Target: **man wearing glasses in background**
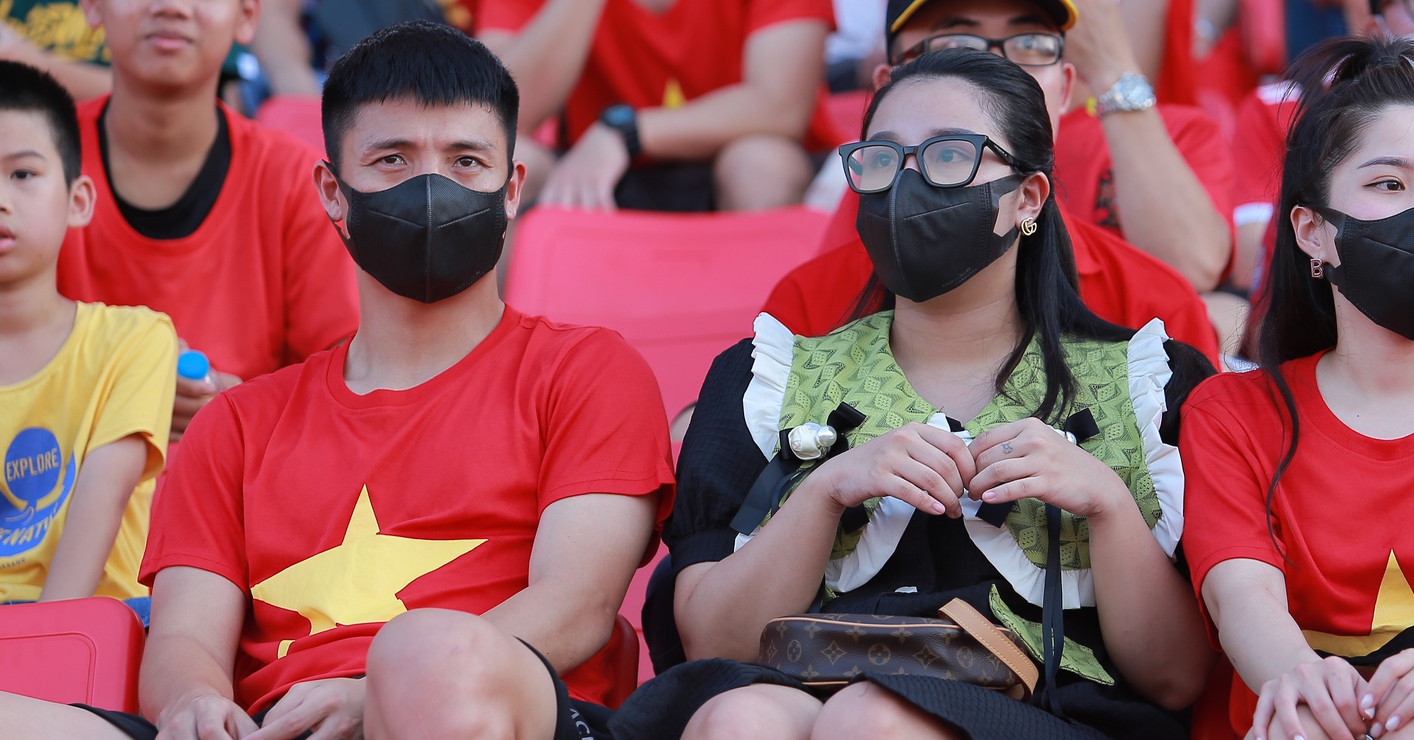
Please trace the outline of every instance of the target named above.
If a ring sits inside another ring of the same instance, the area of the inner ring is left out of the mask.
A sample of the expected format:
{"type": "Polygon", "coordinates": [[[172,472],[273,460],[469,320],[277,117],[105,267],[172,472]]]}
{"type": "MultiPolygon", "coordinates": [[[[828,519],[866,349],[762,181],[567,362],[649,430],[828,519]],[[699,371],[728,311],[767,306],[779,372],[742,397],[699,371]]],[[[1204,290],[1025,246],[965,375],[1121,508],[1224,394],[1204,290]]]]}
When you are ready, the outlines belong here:
{"type": "MultiPolygon", "coordinates": [[[[1217,362],[1218,347],[1208,312],[1193,288],[1201,271],[1203,290],[1214,288],[1231,249],[1227,222],[1170,137],[1148,82],[1140,74],[1113,0],[889,0],[887,23],[889,62],[897,66],[930,50],[960,46],[989,50],[1020,64],[1043,88],[1056,137],[1058,202],[1073,244],[1082,298],[1101,318],[1135,329],[1156,316],[1164,320],[1171,336],[1192,345],[1217,362]],[[1163,244],[1138,249],[1089,216],[1095,203],[1082,195],[1097,193],[1106,179],[1112,182],[1123,214],[1124,235],[1157,233],[1154,240],[1163,244]],[[1083,109],[1066,116],[1081,81],[1100,91],[1095,118],[1083,109]],[[1205,265],[1191,276],[1163,261],[1172,250],[1175,263],[1205,265]],[[1082,169],[1061,167],[1067,159],[1089,164],[1082,169]],[[1099,142],[1088,128],[1103,127],[1099,142]]],[[[764,309],[801,334],[823,334],[841,323],[872,269],[854,228],[859,196],[848,190],[826,236],[825,254],[799,268],[779,284],[764,309]]],[[[1215,126],[1210,121],[1212,145],[1194,148],[1216,172],[1214,187],[1226,200],[1231,177],[1230,155],[1215,126]]],[[[886,82],[891,68],[881,65],[875,75],[876,87],[886,82]]]]}

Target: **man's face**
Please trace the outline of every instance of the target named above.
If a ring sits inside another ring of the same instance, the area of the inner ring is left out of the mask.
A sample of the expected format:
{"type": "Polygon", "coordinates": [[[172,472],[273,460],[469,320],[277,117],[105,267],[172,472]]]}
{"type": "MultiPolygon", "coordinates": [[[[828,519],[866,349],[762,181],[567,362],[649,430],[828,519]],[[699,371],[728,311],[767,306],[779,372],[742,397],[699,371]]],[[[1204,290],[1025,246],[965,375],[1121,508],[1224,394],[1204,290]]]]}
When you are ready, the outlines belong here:
{"type": "MultiPolygon", "coordinates": [[[[507,151],[507,136],[498,116],[488,107],[480,105],[424,106],[409,98],[361,106],[352,125],[339,143],[341,160],[339,175],[350,188],[364,193],[386,190],[409,179],[426,174],[440,174],[471,190],[493,192],[507,185],[506,210],[508,218],[515,218],[525,171],[524,166],[514,162],[507,151]]],[[[329,217],[341,222],[347,214],[347,203],[330,171],[322,162],[316,169],[316,182],[329,217]]]]}
{"type": "MultiPolygon", "coordinates": [[[[1044,11],[1024,0],[933,0],[918,10],[898,33],[890,52],[893,56],[933,36],[949,33],[970,34],[993,39],[1000,39],[1023,33],[1060,33],[1054,22],[1044,11]]],[[[1035,78],[1044,92],[1053,130],[1058,130],[1059,120],[1067,109],[1075,77],[1074,67],[1064,61],[1048,66],[1025,66],[1021,67],[1035,78]]],[[[882,68],[882,75],[876,73],[876,84],[887,82],[887,68],[882,68]]],[[[1000,48],[992,51],[1000,55],[1000,48]]]]}
{"type": "Polygon", "coordinates": [[[214,83],[233,43],[249,44],[253,37],[259,12],[259,0],[82,0],[90,25],[102,25],[112,54],[115,73],[155,88],[177,89],[214,83]]]}
{"type": "Polygon", "coordinates": [[[0,286],[31,278],[54,266],[68,226],[81,227],[87,224],[92,212],[93,193],[92,182],[86,177],[80,177],[71,188],[65,182],[63,167],[48,119],[39,112],[0,110],[0,286]]]}

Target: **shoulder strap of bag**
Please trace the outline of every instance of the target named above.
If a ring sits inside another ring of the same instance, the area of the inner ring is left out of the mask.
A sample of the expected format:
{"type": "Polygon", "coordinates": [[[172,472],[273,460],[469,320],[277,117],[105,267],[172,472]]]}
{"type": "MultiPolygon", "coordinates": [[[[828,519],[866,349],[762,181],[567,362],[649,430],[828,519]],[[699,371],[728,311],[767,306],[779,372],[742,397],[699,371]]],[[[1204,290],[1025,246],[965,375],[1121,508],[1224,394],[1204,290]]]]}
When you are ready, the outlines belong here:
{"type": "Polygon", "coordinates": [[[1026,699],[1034,691],[1039,675],[1034,662],[989,620],[967,602],[956,598],[939,609],[940,614],[954,622],[969,635],[999,659],[1019,677],[1026,689],[1026,699]]]}

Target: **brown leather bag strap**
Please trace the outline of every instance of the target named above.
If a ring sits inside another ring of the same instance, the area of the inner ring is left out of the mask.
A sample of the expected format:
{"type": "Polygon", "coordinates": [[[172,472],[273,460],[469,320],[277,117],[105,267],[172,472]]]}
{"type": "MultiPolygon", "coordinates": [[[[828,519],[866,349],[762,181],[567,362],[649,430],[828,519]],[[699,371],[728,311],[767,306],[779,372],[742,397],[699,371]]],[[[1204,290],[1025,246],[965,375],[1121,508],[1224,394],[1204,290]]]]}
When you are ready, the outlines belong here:
{"type": "Polygon", "coordinates": [[[1035,663],[989,620],[967,602],[956,598],[939,609],[941,615],[951,620],[1000,660],[1017,675],[1025,687],[1026,699],[1033,693],[1039,676],[1035,663]]]}

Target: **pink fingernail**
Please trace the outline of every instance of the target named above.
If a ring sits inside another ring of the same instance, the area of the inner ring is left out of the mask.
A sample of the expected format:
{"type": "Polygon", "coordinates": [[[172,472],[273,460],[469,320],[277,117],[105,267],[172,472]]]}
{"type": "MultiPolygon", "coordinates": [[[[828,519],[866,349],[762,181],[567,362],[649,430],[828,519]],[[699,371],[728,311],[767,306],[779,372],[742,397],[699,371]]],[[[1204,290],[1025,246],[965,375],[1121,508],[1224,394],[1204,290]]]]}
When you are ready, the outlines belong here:
{"type": "Polygon", "coordinates": [[[1375,699],[1373,694],[1366,694],[1361,701],[1362,708],[1369,709],[1373,707],[1375,703],[1375,699]]]}
{"type": "Polygon", "coordinates": [[[1386,724],[1386,728],[1390,731],[1396,730],[1399,725],[1401,721],[1398,715],[1395,715],[1390,717],[1390,718],[1386,724]]]}
{"type": "Polygon", "coordinates": [[[941,514],[945,512],[945,507],[940,503],[935,501],[932,505],[932,509],[935,514],[941,514]]]}
{"type": "Polygon", "coordinates": [[[1376,723],[1371,727],[1369,735],[1376,738],[1380,737],[1384,732],[1384,728],[1378,723],[1376,723]]]}

